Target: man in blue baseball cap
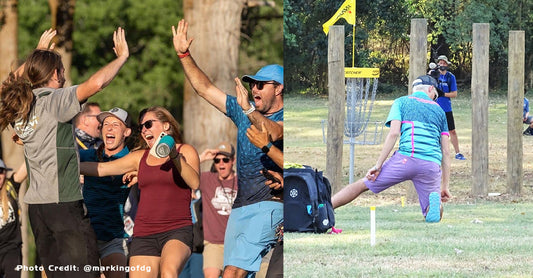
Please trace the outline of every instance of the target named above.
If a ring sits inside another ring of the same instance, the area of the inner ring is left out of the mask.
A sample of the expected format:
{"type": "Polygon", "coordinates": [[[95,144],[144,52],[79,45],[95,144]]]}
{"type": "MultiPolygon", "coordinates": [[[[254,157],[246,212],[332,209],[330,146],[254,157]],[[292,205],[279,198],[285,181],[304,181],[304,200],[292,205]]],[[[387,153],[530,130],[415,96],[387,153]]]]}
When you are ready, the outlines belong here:
{"type": "Polygon", "coordinates": [[[442,209],[441,202],[446,202],[452,197],[449,188],[450,160],[449,155],[449,135],[446,117],[444,112],[435,101],[438,96],[437,88],[438,84],[434,78],[428,75],[423,75],[413,81],[413,94],[398,98],[394,101],[385,124],[390,128],[381,152],[374,167],[368,170],[365,177],[345,187],[332,197],[332,206],[337,208],[350,202],[356,198],[362,193],[369,190],[376,194],[406,180],[412,181],[418,194],[421,210],[426,222],[440,222],[442,215],[442,209]],[[390,158],[386,160],[399,138],[399,148],[390,158]]]}
{"type": "Polygon", "coordinates": [[[252,275],[259,270],[262,258],[276,242],[276,227],[283,221],[283,205],[276,191],[265,185],[266,179],[261,173],[264,168],[281,173],[282,169],[275,164],[267,155],[271,146],[275,145],[278,149],[283,149],[283,67],[279,65],[268,65],[263,67],[254,75],[244,75],[241,81],[248,82],[253,98],[253,102],[249,102],[247,89],[243,86],[239,78],[235,78],[237,97],[229,95],[213,85],[209,79],[196,64],[189,51],[192,40],[187,38],[188,23],[181,19],[177,26],[172,26],[174,48],[182,65],[187,78],[195,90],[199,95],[226,115],[234,122],[238,129],[237,142],[237,154],[238,194],[234,202],[227,226],[224,242],[224,272],[223,277],[243,277],[252,275]],[[271,142],[261,148],[257,147],[250,142],[246,135],[246,131],[252,124],[261,131],[264,127],[269,134],[271,142]]]}

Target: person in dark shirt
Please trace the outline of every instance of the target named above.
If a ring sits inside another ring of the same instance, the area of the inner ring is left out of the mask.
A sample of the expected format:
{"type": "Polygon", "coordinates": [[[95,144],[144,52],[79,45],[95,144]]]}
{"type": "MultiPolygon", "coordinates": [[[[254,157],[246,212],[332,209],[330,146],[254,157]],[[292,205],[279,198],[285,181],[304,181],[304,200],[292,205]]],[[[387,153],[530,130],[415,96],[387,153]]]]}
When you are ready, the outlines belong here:
{"type": "Polygon", "coordinates": [[[7,172],[13,170],[6,167],[5,163],[0,158],[0,277],[20,277],[21,272],[16,270],[16,266],[22,264],[21,250],[22,246],[19,209],[18,206],[18,191],[22,182],[27,176],[25,162],[10,178],[6,178],[7,172]]]}

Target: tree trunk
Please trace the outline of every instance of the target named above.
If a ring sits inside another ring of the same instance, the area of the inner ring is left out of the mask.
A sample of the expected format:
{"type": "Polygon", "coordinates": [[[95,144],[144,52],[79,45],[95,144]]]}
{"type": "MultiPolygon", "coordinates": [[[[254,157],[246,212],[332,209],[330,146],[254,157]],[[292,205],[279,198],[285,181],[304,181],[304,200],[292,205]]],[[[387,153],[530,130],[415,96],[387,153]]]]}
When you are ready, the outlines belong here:
{"type": "MultiPolygon", "coordinates": [[[[241,0],[184,0],[184,10],[185,18],[189,24],[188,36],[194,39],[190,50],[197,64],[216,86],[226,93],[235,96],[235,85],[234,78],[238,76],[238,53],[240,41],[241,16],[245,1],[241,0]]],[[[186,81],[184,93],[183,135],[186,142],[195,146],[200,153],[207,148],[213,148],[220,142],[226,140],[236,145],[236,129],[231,120],[195,93],[190,84],[186,81]]]]}
{"type": "Polygon", "coordinates": [[[74,25],[74,20],[73,22],[75,7],[75,0],[49,0],[49,3],[51,12],[52,28],[57,29],[57,34],[53,41],[56,43],[55,50],[61,55],[63,64],[65,68],[65,87],[72,85],[72,81],[70,76],[72,60],[72,53],[73,45],[72,36],[74,25]]]}
{"type": "MultiPolygon", "coordinates": [[[[0,2],[2,5],[0,15],[0,62],[0,80],[2,81],[6,79],[9,73],[18,67],[17,60],[17,51],[18,47],[17,32],[17,23],[18,19],[17,10],[17,0],[6,0],[0,2]]],[[[2,131],[1,139],[1,154],[2,158],[8,167],[16,169],[20,166],[23,161],[23,150],[21,146],[14,144],[11,138],[13,130],[9,128],[2,131]]],[[[22,201],[25,193],[25,186],[21,186],[19,193],[19,206],[21,210],[21,231],[26,231],[28,230],[27,207],[22,201]]],[[[28,243],[28,233],[22,232],[22,238],[23,244],[22,248],[23,260],[23,265],[29,265],[28,256],[29,252],[28,243]]],[[[25,278],[30,274],[27,272],[22,272],[20,277],[25,278]]]]}

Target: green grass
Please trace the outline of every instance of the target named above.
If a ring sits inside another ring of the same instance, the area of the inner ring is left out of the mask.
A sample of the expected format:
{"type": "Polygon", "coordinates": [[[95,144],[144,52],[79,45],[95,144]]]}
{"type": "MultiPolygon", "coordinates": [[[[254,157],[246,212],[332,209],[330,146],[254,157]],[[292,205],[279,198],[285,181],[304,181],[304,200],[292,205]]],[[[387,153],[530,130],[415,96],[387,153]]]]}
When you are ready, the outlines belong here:
{"type": "MultiPolygon", "coordinates": [[[[408,181],[378,194],[367,192],[348,205],[336,210],[336,227],[343,229],[341,235],[287,233],[284,253],[285,277],[533,277],[533,181],[533,137],[523,137],[523,155],[524,182],[521,196],[507,194],[507,113],[506,96],[499,94],[489,96],[489,192],[502,193],[497,197],[474,198],[470,195],[472,182],[471,160],[472,154],[472,106],[469,94],[461,94],[452,102],[461,152],[468,158],[465,162],[452,159],[450,189],[453,196],[452,200],[446,204],[443,222],[435,224],[425,224],[417,200],[408,202],[405,208],[400,207],[400,198],[407,195],[407,189],[413,185],[408,181]],[[369,234],[369,206],[377,206],[377,245],[371,248],[369,234]],[[483,223],[472,223],[476,218],[483,223]]],[[[309,165],[324,171],[326,164],[326,145],[322,140],[321,120],[328,118],[327,97],[286,96],[284,102],[285,161],[309,165]]],[[[355,158],[354,169],[355,179],[361,178],[374,164],[382,147],[381,145],[355,145],[355,158]]],[[[370,121],[385,121],[395,96],[382,96],[378,94],[370,121]]],[[[343,184],[335,185],[339,189],[348,183],[349,163],[349,145],[344,145],[342,161],[343,184]]],[[[383,128],[384,139],[389,128],[383,128]]]]}
{"type": "Polygon", "coordinates": [[[402,208],[399,204],[376,207],[376,246],[370,246],[370,220],[368,207],[349,205],[336,210],[336,226],[342,228],[343,232],[337,235],[323,234],[286,233],[284,251],[285,277],[533,277],[533,265],[533,204],[481,202],[477,204],[446,205],[444,218],[440,223],[428,224],[424,222],[418,204],[409,205],[402,208]]]}

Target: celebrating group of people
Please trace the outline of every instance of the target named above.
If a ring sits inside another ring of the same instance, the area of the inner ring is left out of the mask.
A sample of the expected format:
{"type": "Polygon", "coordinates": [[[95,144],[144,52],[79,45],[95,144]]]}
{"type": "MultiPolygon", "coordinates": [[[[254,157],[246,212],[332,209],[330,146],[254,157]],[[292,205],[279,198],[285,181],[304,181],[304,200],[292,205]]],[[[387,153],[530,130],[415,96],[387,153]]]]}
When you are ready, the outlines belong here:
{"type": "MultiPolygon", "coordinates": [[[[35,239],[38,259],[48,277],[98,277],[102,273],[107,277],[126,277],[126,271],[115,271],[111,268],[92,268],[87,271],[84,266],[128,266],[129,277],[177,277],[192,253],[193,230],[190,206],[192,192],[196,190],[211,190],[203,196],[209,196],[213,189],[203,184],[217,182],[228,203],[216,209],[229,213],[223,243],[223,262],[204,266],[206,276],[211,272],[224,277],[245,277],[258,271],[263,257],[277,242],[276,230],[282,225],[283,207],[279,190],[282,186],[281,170],[283,135],[283,66],[267,65],[254,74],[236,80],[236,97],[217,89],[196,64],[189,50],[192,40],[187,37],[188,23],[181,19],[177,26],[172,26],[173,44],[187,78],[199,95],[231,119],[238,128],[236,155],[237,173],[232,175],[235,151],[230,143],[221,145],[207,157],[213,160],[217,172],[225,174],[212,177],[200,173],[200,156],[195,147],[183,141],[178,122],[165,107],[155,106],[142,110],[139,117],[139,138],[133,151],[127,148],[125,141],[133,132],[129,113],[117,107],[105,112],[93,111],[87,105],[87,115],[81,114],[82,104],[109,84],[129,58],[129,49],[123,28],[118,28],[113,35],[116,58],[79,85],[64,88],[64,69],[61,59],[50,43],[57,32],[51,29],[44,32],[36,49],[30,54],[25,63],[2,83],[0,99],[0,130],[11,125],[16,132],[14,138],[23,145],[30,186],[23,201],[28,205],[30,223],[35,239]],[[126,246],[124,226],[124,207],[132,184],[138,184],[139,195],[131,242],[126,246]],[[172,141],[168,155],[153,151],[163,136],[172,141]],[[83,122],[96,120],[99,127],[97,136],[81,129],[83,122]],[[248,82],[254,99],[251,103],[248,98],[248,91],[241,82],[248,82]],[[60,272],[50,266],[72,266],[60,272]],[[100,137],[101,142],[80,140],[100,137]],[[279,179],[267,179],[269,173],[279,179]]],[[[213,218],[204,217],[206,235],[225,230],[213,218]]],[[[220,256],[220,236],[206,236],[206,251],[212,243],[215,250],[206,253],[220,256]]],[[[14,174],[1,190],[15,192],[22,178],[14,174]]],[[[11,269],[12,264],[21,265],[20,255],[16,260],[12,259],[11,266],[0,269],[8,277],[21,275],[11,269]]],[[[1,162],[0,183],[8,168],[1,162]]],[[[214,205],[216,196],[204,200],[214,205]]],[[[13,202],[2,197],[2,206],[13,202]]],[[[0,226],[2,237],[6,225],[0,226]]],[[[7,257],[1,257],[3,267],[7,257]]]]}

